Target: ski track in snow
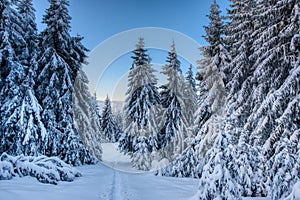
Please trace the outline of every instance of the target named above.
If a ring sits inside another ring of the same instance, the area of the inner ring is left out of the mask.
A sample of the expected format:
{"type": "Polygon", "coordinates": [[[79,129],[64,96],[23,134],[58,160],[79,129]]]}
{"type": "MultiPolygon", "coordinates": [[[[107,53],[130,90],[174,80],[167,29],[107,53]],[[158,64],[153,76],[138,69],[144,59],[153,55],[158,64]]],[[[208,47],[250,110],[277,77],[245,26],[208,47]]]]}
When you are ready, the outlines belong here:
{"type": "MultiPolygon", "coordinates": [[[[0,200],[38,200],[42,199],[47,200],[125,200],[189,200],[197,192],[198,184],[198,180],[186,178],[158,177],[151,174],[145,174],[129,173],[115,170],[99,163],[98,165],[78,167],[78,170],[84,175],[71,182],[59,182],[58,185],[52,185],[40,183],[33,177],[14,178],[11,180],[4,180],[0,181],[0,200]]],[[[269,200],[269,198],[244,198],[248,200],[269,200]]]]}
{"type": "Polygon", "coordinates": [[[116,180],[116,171],[114,171],[113,174],[113,180],[111,194],[111,200],[116,200],[118,195],[117,194],[117,187],[119,186],[116,186],[117,181],[116,180]]]}
{"type": "Polygon", "coordinates": [[[112,195],[111,193],[112,197],[111,200],[133,200],[135,199],[134,196],[129,190],[128,185],[129,187],[128,180],[128,174],[120,172],[116,170],[114,170],[113,180],[112,195]]]}
{"type": "Polygon", "coordinates": [[[99,197],[99,199],[104,200],[133,200],[137,199],[135,197],[129,190],[128,176],[130,176],[131,175],[117,170],[113,170],[111,169],[110,171],[112,175],[110,177],[111,182],[105,190],[104,192],[100,192],[99,197]]]}
{"type": "MultiPolygon", "coordinates": [[[[130,160],[117,152],[112,144],[105,144],[103,159],[106,159],[106,164],[99,163],[98,165],[83,166],[76,167],[84,176],[77,178],[72,182],[59,182],[58,185],[51,185],[38,182],[35,178],[29,177],[18,178],[16,177],[11,180],[4,180],[0,181],[0,200],[38,200],[42,199],[49,200],[131,200],[188,200],[197,193],[198,185],[198,180],[189,178],[178,178],[155,176],[150,173],[142,173],[132,169],[131,168],[130,160]],[[113,169],[114,167],[123,171],[113,169]]],[[[267,198],[244,198],[248,200],[270,200],[267,198]]]]}

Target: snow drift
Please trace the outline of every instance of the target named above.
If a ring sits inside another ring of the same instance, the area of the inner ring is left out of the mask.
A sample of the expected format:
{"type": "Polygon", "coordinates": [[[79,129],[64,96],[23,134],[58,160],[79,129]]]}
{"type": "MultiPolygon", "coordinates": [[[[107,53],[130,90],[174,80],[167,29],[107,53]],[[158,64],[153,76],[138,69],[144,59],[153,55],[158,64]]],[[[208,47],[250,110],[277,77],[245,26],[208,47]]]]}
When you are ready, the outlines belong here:
{"type": "Polygon", "coordinates": [[[43,183],[56,184],[60,181],[73,181],[76,177],[80,177],[81,173],[77,170],[59,159],[55,157],[37,156],[39,157],[27,156],[11,156],[5,153],[0,156],[0,180],[8,180],[18,176],[21,177],[25,176],[29,176],[36,177],[38,181],[43,183]]]}

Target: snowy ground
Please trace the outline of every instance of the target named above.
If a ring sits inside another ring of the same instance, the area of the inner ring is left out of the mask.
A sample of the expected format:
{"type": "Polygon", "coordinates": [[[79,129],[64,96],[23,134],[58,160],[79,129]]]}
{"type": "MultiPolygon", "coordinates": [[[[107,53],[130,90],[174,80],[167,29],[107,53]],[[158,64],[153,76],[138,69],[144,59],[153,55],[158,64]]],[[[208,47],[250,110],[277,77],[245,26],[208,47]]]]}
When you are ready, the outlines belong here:
{"type": "Polygon", "coordinates": [[[159,199],[168,200],[185,200],[191,198],[197,189],[198,181],[194,179],[182,179],[162,177],[157,177],[151,174],[142,173],[132,168],[131,166],[129,157],[124,156],[117,151],[114,144],[103,144],[103,163],[91,166],[82,166],[77,168],[83,175],[83,177],[78,178],[73,182],[61,182],[57,185],[42,184],[35,179],[30,177],[14,178],[12,180],[0,181],[0,199],[11,200],[39,200],[43,199],[48,200],[66,200],[70,199],[75,200],[100,200],[154,200],[152,199],[161,200],[159,199]],[[119,170],[116,170],[107,166],[111,166],[119,170]]]}
{"type": "Polygon", "coordinates": [[[130,162],[130,157],[124,155],[117,150],[117,144],[111,143],[102,143],[103,153],[102,157],[103,163],[103,164],[120,171],[136,173],[141,173],[140,171],[133,168],[130,162]]]}
{"type": "Polygon", "coordinates": [[[34,178],[28,177],[18,178],[14,178],[11,180],[0,181],[0,199],[7,200],[69,200],[125,200],[188,200],[196,193],[198,185],[198,181],[194,179],[162,177],[158,177],[151,174],[141,173],[137,173],[138,171],[132,169],[128,157],[125,157],[115,150],[113,144],[104,144],[103,147],[104,151],[103,158],[106,164],[100,164],[89,166],[82,166],[77,168],[83,175],[83,177],[76,178],[74,182],[61,182],[57,185],[43,184],[39,182],[34,178]],[[105,165],[110,165],[116,167],[121,170],[116,170],[105,165]]]}
{"type": "Polygon", "coordinates": [[[142,200],[151,200],[155,199],[172,200],[180,199],[185,200],[192,196],[195,192],[197,188],[197,180],[189,179],[183,179],[160,177],[156,177],[150,174],[136,174],[123,172],[115,170],[101,164],[91,166],[86,166],[78,167],[78,170],[82,172],[83,177],[78,178],[73,182],[61,182],[57,185],[52,185],[39,183],[35,178],[28,177],[20,178],[15,178],[11,180],[4,181],[0,181],[0,197],[4,200],[38,200],[42,199],[49,200],[84,200],[82,199],[91,200],[142,200]]]}

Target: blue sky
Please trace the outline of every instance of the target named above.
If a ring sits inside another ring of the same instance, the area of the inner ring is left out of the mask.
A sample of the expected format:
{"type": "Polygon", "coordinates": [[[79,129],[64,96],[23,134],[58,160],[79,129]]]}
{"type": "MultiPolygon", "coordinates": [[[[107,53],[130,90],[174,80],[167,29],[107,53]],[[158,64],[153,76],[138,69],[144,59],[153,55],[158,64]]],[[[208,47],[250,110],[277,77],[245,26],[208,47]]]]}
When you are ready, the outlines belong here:
{"type": "MultiPolygon", "coordinates": [[[[101,0],[71,0],[69,9],[71,17],[72,35],[79,34],[85,37],[83,42],[87,48],[91,50],[89,53],[91,57],[96,47],[101,45],[112,37],[125,31],[146,27],[159,27],[174,31],[184,35],[195,41],[200,46],[207,45],[202,37],[205,34],[203,26],[208,24],[208,19],[206,16],[209,12],[209,7],[213,0],[190,0],[186,1],[178,0],[101,0]]],[[[123,100],[124,98],[126,87],[123,87],[119,90],[112,92],[112,88],[118,88],[117,82],[122,79],[126,80],[126,75],[131,65],[130,53],[124,53],[121,55],[117,55],[117,59],[111,60],[109,68],[105,73],[100,73],[101,77],[97,80],[90,77],[98,73],[101,63],[96,64],[92,60],[93,65],[86,66],[85,70],[89,78],[91,83],[90,87],[92,92],[96,92],[99,99],[103,99],[108,94],[116,100],[123,100]]],[[[34,0],[39,31],[45,27],[41,22],[45,10],[49,5],[48,0],[34,0]]],[[[167,55],[166,49],[153,47],[149,52],[153,62],[158,66],[163,65],[167,55]]],[[[228,0],[217,0],[224,15],[229,5],[228,0]]],[[[191,60],[186,60],[181,57],[183,72],[190,63],[195,63],[197,59],[191,60]]],[[[123,40],[133,49],[138,38],[131,40],[123,40]]],[[[177,44],[176,37],[176,32],[175,36],[171,35],[169,41],[161,41],[169,44],[170,47],[173,38],[177,44]]],[[[120,85],[126,86],[126,82],[121,81],[120,85]]],[[[162,37],[156,35],[158,42],[162,37]]],[[[148,41],[155,39],[153,35],[148,41]]],[[[193,45],[193,51],[198,51],[193,45]]],[[[144,39],[147,47],[147,38],[144,39]]],[[[118,48],[117,45],[112,48],[118,48]]],[[[199,59],[201,58],[199,52],[199,59]]]]}

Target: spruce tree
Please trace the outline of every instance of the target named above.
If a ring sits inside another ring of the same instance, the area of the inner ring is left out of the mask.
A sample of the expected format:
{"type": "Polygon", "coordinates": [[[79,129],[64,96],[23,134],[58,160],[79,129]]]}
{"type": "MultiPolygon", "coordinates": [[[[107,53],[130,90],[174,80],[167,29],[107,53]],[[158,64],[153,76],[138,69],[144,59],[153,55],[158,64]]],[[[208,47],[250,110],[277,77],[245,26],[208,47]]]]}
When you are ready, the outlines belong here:
{"type": "Polygon", "coordinates": [[[170,51],[168,52],[167,63],[163,68],[162,73],[166,75],[168,82],[164,85],[161,86],[161,103],[164,109],[162,115],[163,118],[161,127],[162,127],[157,139],[163,140],[158,142],[162,143],[163,149],[161,156],[166,158],[170,161],[177,157],[187,146],[185,139],[190,136],[187,126],[187,109],[185,103],[187,103],[184,92],[188,92],[185,89],[185,83],[180,66],[181,63],[177,57],[174,40],[170,51]]]}
{"type": "Polygon", "coordinates": [[[88,149],[93,156],[97,157],[100,161],[102,157],[101,138],[101,131],[100,118],[98,113],[99,109],[97,106],[96,97],[91,95],[89,91],[88,84],[88,79],[86,75],[82,69],[80,69],[77,75],[75,82],[73,98],[73,103],[74,121],[75,127],[82,141],[88,149]]]}
{"type": "Polygon", "coordinates": [[[82,141],[85,145],[91,154],[100,160],[102,159],[101,134],[101,124],[98,105],[97,104],[97,100],[95,95],[93,96],[90,94],[88,86],[88,79],[83,69],[86,63],[86,53],[88,50],[82,43],[83,37],[79,35],[71,38],[71,55],[70,59],[72,63],[74,70],[78,69],[75,80],[74,84],[73,101],[73,109],[74,121],[75,127],[82,141]]]}
{"type": "Polygon", "coordinates": [[[254,67],[254,83],[256,87],[254,94],[253,100],[256,105],[254,108],[253,113],[248,119],[247,126],[253,131],[252,142],[256,144],[263,144],[278,127],[282,126],[291,133],[299,126],[293,121],[282,121],[277,119],[282,119],[284,115],[291,115],[297,103],[297,96],[299,89],[295,84],[299,75],[299,47],[295,41],[297,40],[300,28],[298,17],[299,17],[298,8],[300,4],[296,1],[288,1],[288,4],[279,1],[277,2],[260,3],[254,17],[256,22],[256,27],[257,31],[252,34],[255,39],[254,53],[250,57],[255,60],[254,67]],[[276,20],[271,21],[267,20],[276,16],[276,20]],[[276,8],[276,13],[272,12],[272,8],[276,8]],[[264,20],[259,23],[260,18],[264,20]],[[256,98],[259,94],[261,98],[256,98]],[[254,121],[254,114],[256,118],[254,121]],[[261,122],[259,126],[258,122],[261,122]],[[293,127],[291,130],[289,127],[293,127]]]}
{"type": "MultiPolygon", "coordinates": [[[[46,11],[42,22],[46,24],[45,30],[40,34],[41,42],[40,40],[41,52],[39,58],[39,74],[37,80],[37,93],[41,104],[44,109],[42,115],[42,119],[48,132],[43,150],[45,155],[52,156],[58,156],[65,161],[71,164],[76,165],[93,162],[92,158],[82,143],[74,126],[73,115],[72,95],[74,88],[74,74],[77,74],[79,68],[78,63],[82,63],[82,55],[74,63],[74,53],[79,52],[74,45],[74,39],[70,35],[70,22],[71,18],[68,13],[68,8],[69,4],[67,0],[50,0],[50,6],[46,11]]],[[[75,44],[79,44],[77,41],[75,44]]]]}
{"type": "Polygon", "coordinates": [[[197,101],[196,86],[196,82],[193,73],[192,69],[192,65],[190,65],[189,69],[188,69],[184,87],[184,103],[185,107],[184,114],[186,117],[187,125],[187,129],[188,127],[189,131],[192,131],[194,124],[194,115],[197,108],[197,101]]]}
{"type": "Polygon", "coordinates": [[[220,15],[219,5],[214,0],[210,9],[210,13],[208,16],[210,20],[209,26],[205,26],[206,34],[204,37],[208,43],[208,46],[201,47],[201,52],[204,58],[199,61],[199,66],[198,79],[200,79],[201,88],[203,93],[201,99],[199,99],[199,107],[195,114],[195,122],[196,134],[200,141],[197,145],[196,151],[200,151],[198,155],[205,155],[205,152],[213,146],[214,140],[220,132],[223,125],[224,116],[225,98],[226,97],[224,81],[224,75],[223,71],[226,67],[228,63],[227,51],[226,46],[223,40],[224,28],[222,18],[220,15]]]}
{"type": "Polygon", "coordinates": [[[102,122],[102,131],[105,135],[109,142],[117,142],[119,139],[120,130],[115,121],[111,108],[111,102],[108,96],[107,96],[105,100],[104,107],[102,113],[102,118],[101,116],[102,122]]]}
{"type": "Polygon", "coordinates": [[[231,60],[225,72],[227,75],[227,83],[226,88],[228,92],[227,100],[228,102],[227,124],[229,124],[226,129],[231,129],[232,123],[235,130],[231,131],[237,135],[233,138],[236,139],[235,143],[238,143],[238,139],[241,135],[245,136],[244,140],[247,142],[249,134],[245,134],[241,132],[243,124],[251,112],[251,92],[252,88],[250,84],[253,74],[252,60],[249,58],[253,51],[252,47],[253,39],[251,36],[254,30],[253,13],[253,9],[255,6],[255,2],[250,0],[237,1],[233,0],[231,5],[231,9],[228,11],[230,22],[226,26],[226,41],[230,49],[229,55],[230,53],[231,60]]]}
{"type": "Polygon", "coordinates": [[[230,140],[222,133],[216,140],[215,148],[209,150],[207,160],[202,172],[200,179],[199,188],[197,195],[198,199],[202,200],[225,199],[241,199],[239,191],[237,189],[238,185],[237,185],[235,176],[238,175],[235,167],[232,155],[235,151],[234,147],[228,142],[230,140]]]}
{"type": "Polygon", "coordinates": [[[253,8],[255,8],[255,2],[247,0],[238,1],[232,0],[231,8],[228,12],[228,17],[230,21],[226,26],[226,35],[225,39],[227,43],[231,60],[224,71],[227,76],[226,80],[227,102],[225,128],[224,127],[225,132],[232,135],[232,139],[231,143],[237,147],[237,153],[235,158],[236,164],[240,172],[237,181],[242,196],[261,196],[265,195],[266,185],[261,183],[263,183],[261,173],[264,158],[258,146],[254,147],[249,145],[249,141],[251,133],[248,129],[244,128],[245,122],[251,113],[253,108],[252,99],[252,90],[251,83],[253,79],[253,62],[250,58],[250,56],[253,52],[252,46],[254,41],[252,35],[254,29],[253,12],[253,8]]]}
{"type": "Polygon", "coordinates": [[[186,80],[187,82],[191,87],[196,94],[197,91],[196,86],[196,82],[193,72],[192,67],[193,67],[191,63],[186,74],[186,80]]]}
{"type": "Polygon", "coordinates": [[[251,104],[254,105],[251,114],[248,118],[244,127],[251,132],[250,141],[251,145],[261,147],[265,160],[262,162],[266,163],[268,169],[271,169],[266,176],[271,178],[271,182],[273,182],[273,176],[276,172],[272,171],[276,156],[279,152],[278,150],[282,142],[282,138],[290,138],[300,127],[299,122],[299,86],[299,45],[299,33],[300,29],[299,18],[299,1],[280,1],[258,2],[257,7],[254,12],[255,31],[252,35],[255,41],[253,47],[253,53],[250,57],[253,61],[253,69],[254,67],[252,86],[254,90],[252,93],[252,100],[251,104]]]}
{"type": "Polygon", "coordinates": [[[46,130],[40,118],[41,108],[35,96],[35,93],[33,89],[35,83],[34,83],[36,64],[37,39],[36,32],[36,28],[34,10],[32,5],[32,1],[29,0],[20,2],[17,6],[17,10],[14,10],[8,2],[3,2],[3,20],[4,18],[3,30],[8,32],[8,37],[4,38],[3,42],[6,42],[6,50],[10,49],[10,53],[5,55],[6,58],[3,61],[7,59],[6,66],[2,67],[7,70],[8,74],[3,81],[4,84],[1,90],[4,97],[1,102],[2,130],[1,142],[4,146],[1,150],[13,155],[18,155],[22,154],[27,155],[37,155],[41,153],[41,146],[46,135],[46,130]]]}
{"type": "Polygon", "coordinates": [[[19,16],[22,20],[20,27],[24,33],[23,38],[26,45],[26,47],[22,52],[20,57],[19,55],[19,59],[22,59],[21,62],[22,65],[29,66],[35,71],[37,66],[36,60],[37,58],[38,47],[37,42],[38,42],[37,37],[37,29],[35,13],[35,9],[34,9],[32,0],[19,0],[17,4],[17,10],[19,14],[19,16]]]}
{"type": "Polygon", "coordinates": [[[134,137],[132,141],[133,141],[132,147],[134,152],[131,157],[133,166],[134,167],[138,169],[146,171],[151,169],[152,165],[152,159],[151,152],[152,150],[150,145],[149,138],[148,138],[142,135],[146,134],[143,132],[141,132],[142,136],[134,137]]]}
{"type": "MultiPolygon", "coordinates": [[[[17,44],[20,44],[20,40],[23,42],[22,32],[17,32],[21,30],[20,25],[19,17],[15,11],[10,7],[12,6],[10,2],[6,0],[2,0],[0,4],[0,10],[1,14],[0,23],[1,31],[0,29],[1,44],[0,42],[1,70],[1,98],[1,109],[0,111],[2,119],[1,120],[1,152],[7,152],[10,154],[16,154],[17,150],[21,145],[17,143],[18,139],[18,132],[20,128],[17,124],[19,116],[18,114],[22,99],[21,100],[21,95],[23,95],[19,93],[21,83],[25,76],[25,71],[23,66],[18,62],[17,55],[15,51],[17,48],[17,44]],[[20,39],[15,38],[16,35],[20,37],[20,39]]],[[[22,45],[18,46],[18,48],[24,48],[24,42],[22,45]]]]}
{"type": "Polygon", "coordinates": [[[192,143],[187,149],[182,152],[182,153],[177,159],[158,171],[156,173],[164,176],[179,177],[185,177],[198,178],[201,173],[198,169],[197,171],[197,166],[199,163],[198,158],[196,155],[195,149],[195,145],[192,143]]]}
{"type": "MultiPolygon", "coordinates": [[[[215,0],[211,6],[210,13],[208,16],[210,20],[209,26],[205,27],[206,33],[204,37],[208,43],[208,46],[202,47],[201,52],[204,58],[199,61],[199,71],[196,76],[196,77],[199,82],[197,87],[198,89],[198,108],[194,114],[193,131],[196,136],[190,143],[193,147],[190,146],[188,151],[183,152],[183,153],[175,163],[174,168],[178,171],[176,175],[180,173],[185,174],[201,174],[202,168],[205,162],[204,158],[209,150],[214,148],[215,139],[216,139],[222,130],[224,120],[225,94],[225,86],[224,82],[226,77],[223,72],[227,67],[229,60],[227,56],[227,47],[223,39],[224,31],[224,24],[220,15],[221,12],[215,0]],[[183,168],[181,169],[177,166],[187,166],[188,164],[183,165],[179,160],[190,160],[195,162],[193,168],[183,168]],[[194,154],[190,153],[194,150],[194,154]]],[[[170,174],[175,174],[171,170],[170,174]]]]}
{"type": "Polygon", "coordinates": [[[119,110],[114,113],[113,114],[117,125],[122,132],[123,129],[124,115],[123,111],[121,110],[119,110]]]}
{"type": "Polygon", "coordinates": [[[143,38],[140,38],[135,50],[133,51],[134,55],[132,56],[133,62],[128,79],[128,89],[126,95],[127,95],[125,107],[126,124],[128,124],[124,131],[126,135],[122,135],[120,143],[121,149],[125,152],[134,151],[131,155],[133,163],[137,169],[149,170],[151,165],[151,157],[150,152],[153,150],[144,144],[151,144],[153,136],[157,134],[158,130],[158,120],[156,116],[158,112],[160,101],[157,85],[157,80],[154,74],[155,70],[151,67],[149,55],[144,47],[144,42],[143,38]]]}
{"type": "Polygon", "coordinates": [[[91,104],[90,110],[91,109],[90,119],[92,119],[91,126],[94,132],[93,139],[95,141],[88,141],[88,143],[85,143],[87,147],[91,146],[89,145],[90,143],[93,148],[91,149],[88,148],[91,153],[101,160],[102,158],[102,149],[101,145],[102,141],[102,136],[101,131],[100,131],[102,126],[101,121],[100,110],[97,99],[96,94],[92,95],[91,104]]]}
{"type": "MultiPolygon", "coordinates": [[[[205,69],[198,74],[203,94],[199,99],[200,107],[196,113],[196,129],[198,134],[195,140],[199,171],[202,175],[199,188],[198,197],[205,199],[214,199],[216,194],[222,194],[219,198],[226,198],[226,195],[214,186],[232,182],[236,191],[237,187],[243,196],[273,196],[272,199],[284,198],[291,192],[291,188],[295,181],[300,178],[297,172],[299,161],[294,153],[299,152],[299,86],[299,20],[299,3],[293,0],[283,1],[246,1],[232,1],[232,8],[229,12],[230,21],[227,27],[225,42],[221,36],[220,43],[208,37],[213,44],[208,48],[204,47],[202,50],[205,57],[200,63],[205,69]],[[221,172],[231,175],[219,182],[219,178],[214,182],[216,176],[211,172],[221,172]],[[219,46],[214,44],[221,44],[219,57],[210,57],[209,53],[214,52],[213,48],[219,46]],[[213,142],[224,140],[219,138],[222,131],[222,138],[226,138],[227,144],[221,148],[213,142]],[[212,90],[212,82],[207,77],[217,80],[215,84],[222,80],[223,84],[213,86],[222,90],[212,90]],[[216,170],[216,164],[222,163],[222,170],[216,170]],[[228,92],[226,96],[227,103],[224,105],[225,99],[225,92],[228,92]],[[222,99],[211,98],[212,94],[222,99]],[[203,159],[206,165],[201,168],[203,159]],[[205,67],[216,64],[214,68],[205,67]],[[221,76],[215,76],[217,71],[221,76]],[[225,124],[219,123],[221,119],[225,124]],[[217,153],[221,149],[222,154],[217,153]]],[[[211,23],[214,30],[205,29],[210,33],[217,33],[216,25],[221,23],[211,23]]],[[[210,18],[217,20],[217,14],[210,18]]],[[[238,198],[234,195],[230,199],[238,198]]]]}
{"type": "Polygon", "coordinates": [[[196,124],[195,126],[197,134],[195,147],[199,162],[197,166],[201,172],[199,188],[197,195],[198,199],[241,199],[238,189],[237,178],[237,170],[234,158],[237,151],[236,147],[231,143],[234,136],[230,133],[224,132],[224,121],[226,101],[226,96],[225,85],[227,77],[224,72],[228,65],[229,60],[227,46],[224,40],[224,24],[221,16],[218,4],[214,0],[211,6],[209,17],[210,21],[209,26],[205,27],[206,35],[204,37],[208,43],[208,46],[202,47],[201,52],[205,59],[200,60],[198,79],[201,85],[204,99],[199,99],[200,103],[199,107],[196,113],[196,124]]]}
{"type": "Polygon", "coordinates": [[[244,166],[249,166],[253,172],[243,174],[250,179],[251,184],[247,184],[241,183],[244,191],[249,191],[243,195],[262,196],[271,195],[276,187],[270,188],[275,180],[273,174],[277,173],[279,164],[275,167],[275,160],[280,152],[279,148],[282,144],[282,138],[289,138],[300,128],[297,122],[299,112],[297,108],[299,102],[297,82],[299,78],[299,38],[299,3],[295,1],[245,1],[232,1],[232,10],[228,12],[231,21],[227,27],[229,31],[227,39],[230,49],[230,53],[232,60],[227,71],[229,74],[228,83],[225,87],[229,90],[225,132],[234,134],[233,143],[239,146],[239,154],[242,155],[249,151],[249,155],[242,161],[244,166]],[[268,170],[262,173],[262,166],[268,170]]]}
{"type": "Polygon", "coordinates": [[[297,146],[295,146],[299,144],[299,132],[294,139],[295,144],[288,139],[287,138],[283,138],[279,147],[278,148],[278,152],[274,159],[274,162],[272,167],[272,171],[275,172],[271,186],[272,190],[271,196],[272,200],[279,199],[283,199],[289,195],[292,191],[292,187],[299,179],[299,168],[300,168],[298,155],[297,154],[297,146]]]}
{"type": "Polygon", "coordinates": [[[32,0],[19,1],[17,9],[20,14],[20,17],[23,19],[22,28],[25,34],[24,39],[26,43],[26,50],[22,53],[23,55],[21,63],[25,66],[26,70],[26,76],[24,81],[22,85],[26,88],[25,90],[25,94],[23,98],[22,107],[24,108],[25,114],[21,117],[24,122],[22,136],[25,138],[22,140],[22,144],[25,148],[23,152],[26,156],[32,154],[36,155],[41,153],[41,146],[43,141],[47,134],[45,127],[41,120],[41,116],[42,108],[39,104],[34,91],[35,82],[37,66],[37,55],[38,51],[37,40],[37,29],[35,19],[35,11],[32,0]]]}
{"type": "Polygon", "coordinates": [[[239,90],[240,90],[243,83],[251,74],[252,70],[251,66],[252,62],[249,58],[252,52],[251,48],[253,41],[251,35],[254,31],[253,16],[253,10],[255,7],[255,1],[249,0],[240,0],[242,1],[235,0],[231,0],[230,9],[226,11],[228,15],[227,18],[231,19],[225,26],[225,33],[226,35],[225,40],[228,46],[231,60],[229,64],[224,68],[224,72],[227,76],[225,81],[226,85],[230,82],[227,88],[229,92],[229,98],[234,98],[231,96],[239,90]]]}
{"type": "Polygon", "coordinates": [[[198,92],[197,99],[197,108],[194,114],[194,129],[196,133],[199,131],[203,124],[205,124],[208,119],[210,118],[211,114],[211,108],[208,101],[207,102],[208,93],[208,89],[206,84],[204,80],[202,75],[198,72],[196,76],[196,80],[198,81],[197,88],[198,92]]]}

